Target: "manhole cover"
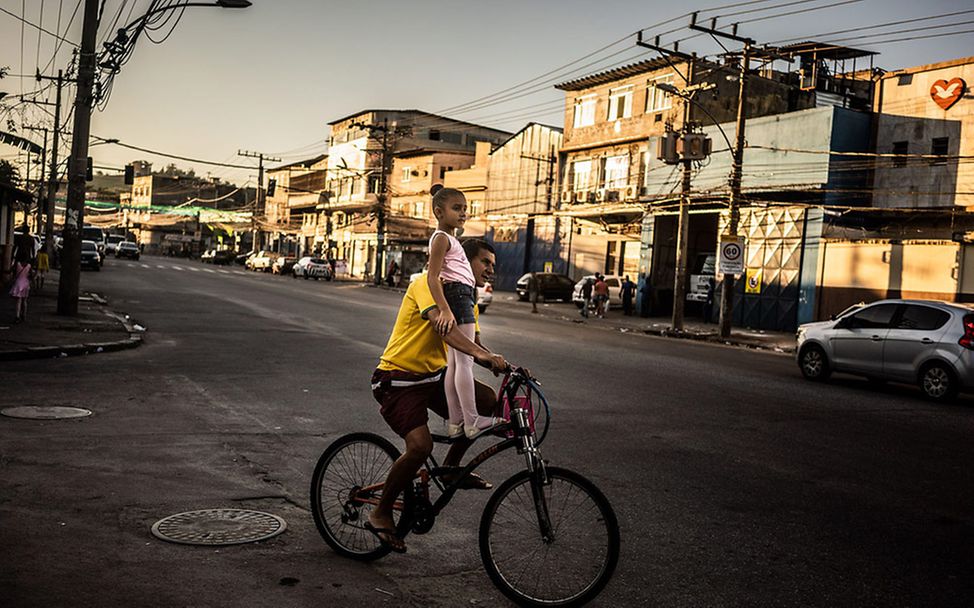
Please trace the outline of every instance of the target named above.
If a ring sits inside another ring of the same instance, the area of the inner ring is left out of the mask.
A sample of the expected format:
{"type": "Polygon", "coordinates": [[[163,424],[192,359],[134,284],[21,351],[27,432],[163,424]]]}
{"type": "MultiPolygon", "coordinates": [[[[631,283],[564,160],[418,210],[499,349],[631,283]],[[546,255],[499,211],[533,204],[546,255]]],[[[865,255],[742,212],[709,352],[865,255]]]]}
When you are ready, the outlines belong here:
{"type": "Polygon", "coordinates": [[[93,413],[89,409],[61,406],[43,406],[29,405],[6,408],[0,411],[0,414],[10,417],[28,419],[55,419],[76,418],[89,416],[93,413]]]}
{"type": "Polygon", "coordinates": [[[282,533],[286,528],[285,520],[275,515],[257,511],[237,509],[206,509],[176,514],[165,518],[155,523],[151,529],[153,535],[163,540],[175,543],[197,545],[228,545],[254,542],[267,539],[282,533]]]}

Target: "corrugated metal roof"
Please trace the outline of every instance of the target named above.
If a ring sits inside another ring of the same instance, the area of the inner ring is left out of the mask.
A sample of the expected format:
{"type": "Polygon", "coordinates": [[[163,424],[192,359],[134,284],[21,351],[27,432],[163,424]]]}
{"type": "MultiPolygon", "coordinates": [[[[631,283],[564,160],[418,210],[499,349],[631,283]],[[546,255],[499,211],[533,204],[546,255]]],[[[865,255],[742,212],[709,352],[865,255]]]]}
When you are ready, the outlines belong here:
{"type": "Polygon", "coordinates": [[[654,71],[669,65],[670,61],[664,58],[654,58],[600,72],[555,85],[556,89],[568,91],[577,90],[611,82],[632,76],[654,71]]]}

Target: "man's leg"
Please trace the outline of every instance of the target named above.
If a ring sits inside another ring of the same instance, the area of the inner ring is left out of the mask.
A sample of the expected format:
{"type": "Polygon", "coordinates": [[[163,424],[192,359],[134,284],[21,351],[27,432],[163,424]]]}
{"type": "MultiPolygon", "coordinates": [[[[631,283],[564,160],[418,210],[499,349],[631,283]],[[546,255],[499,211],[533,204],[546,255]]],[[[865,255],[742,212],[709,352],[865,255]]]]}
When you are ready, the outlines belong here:
{"type": "MultiPolygon", "coordinates": [[[[432,451],[433,443],[427,426],[423,425],[412,430],[405,437],[405,451],[396,461],[391,468],[386,480],[381,498],[377,507],[369,516],[370,523],[377,528],[395,529],[395,523],[393,519],[393,506],[397,497],[411,482],[432,451]]],[[[405,547],[405,543],[396,536],[388,534],[382,534],[382,538],[393,547],[405,547]]]]}

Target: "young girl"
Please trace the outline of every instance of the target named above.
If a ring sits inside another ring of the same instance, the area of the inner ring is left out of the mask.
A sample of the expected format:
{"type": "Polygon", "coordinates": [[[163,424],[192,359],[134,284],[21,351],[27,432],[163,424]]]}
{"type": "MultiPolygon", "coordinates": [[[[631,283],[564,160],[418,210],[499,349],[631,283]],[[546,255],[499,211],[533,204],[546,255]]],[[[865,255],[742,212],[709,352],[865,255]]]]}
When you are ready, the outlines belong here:
{"type": "MultiPolygon", "coordinates": [[[[475,323],[474,310],[476,295],[476,283],[469,263],[455,233],[461,231],[466,220],[467,203],[461,191],[436,185],[431,189],[433,213],[439,224],[429,241],[429,269],[427,279],[433,297],[441,313],[436,323],[437,332],[445,336],[455,327],[473,342],[475,338],[475,323]]],[[[479,416],[476,409],[473,369],[473,358],[450,347],[448,357],[445,384],[446,397],[449,411],[448,433],[453,439],[464,434],[471,439],[504,424],[505,419],[479,416]]]]}

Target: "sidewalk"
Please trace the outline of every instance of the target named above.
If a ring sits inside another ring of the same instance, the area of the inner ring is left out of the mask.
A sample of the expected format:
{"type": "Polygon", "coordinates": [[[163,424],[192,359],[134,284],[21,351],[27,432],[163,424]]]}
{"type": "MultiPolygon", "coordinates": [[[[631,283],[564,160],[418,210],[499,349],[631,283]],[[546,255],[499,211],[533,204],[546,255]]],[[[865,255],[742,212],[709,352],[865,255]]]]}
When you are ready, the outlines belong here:
{"type": "MultiPolygon", "coordinates": [[[[587,319],[581,316],[577,307],[571,303],[538,303],[538,316],[563,320],[569,322],[603,328],[624,333],[638,332],[656,336],[696,340],[728,345],[786,353],[793,353],[795,349],[795,334],[788,332],[775,332],[734,327],[729,337],[724,339],[719,338],[717,326],[691,318],[685,320],[683,333],[671,331],[671,317],[654,317],[624,316],[621,308],[612,308],[603,320],[592,315],[587,319]]],[[[515,311],[531,315],[531,304],[527,302],[518,302],[516,294],[494,292],[494,306],[503,302],[504,310],[515,311]]]]}
{"type": "Polygon", "coordinates": [[[121,350],[139,346],[142,341],[141,333],[143,329],[109,309],[105,300],[96,294],[82,294],[77,317],[65,317],[56,315],[58,283],[58,272],[49,272],[43,290],[39,293],[33,289],[29,302],[27,320],[22,323],[15,323],[15,303],[5,288],[0,295],[0,361],[11,360],[71,356],[121,350]]]}

